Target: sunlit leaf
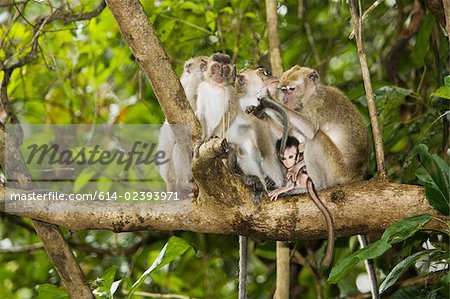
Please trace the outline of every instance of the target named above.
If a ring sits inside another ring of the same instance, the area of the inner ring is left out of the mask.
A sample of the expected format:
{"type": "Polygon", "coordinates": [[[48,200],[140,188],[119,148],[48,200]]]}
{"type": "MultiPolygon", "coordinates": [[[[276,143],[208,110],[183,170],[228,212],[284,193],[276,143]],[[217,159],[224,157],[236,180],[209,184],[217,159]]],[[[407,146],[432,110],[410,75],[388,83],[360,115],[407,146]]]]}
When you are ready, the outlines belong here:
{"type": "MultiPolygon", "coordinates": [[[[441,87],[435,91],[430,95],[433,97],[438,97],[446,99],[450,99],[450,87],[444,86],[445,87],[441,87]]],[[[447,102],[447,109],[450,104],[450,102],[447,102]]]]}
{"type": "Polygon", "coordinates": [[[70,298],[67,292],[64,290],[53,285],[47,284],[43,285],[38,285],[36,288],[38,292],[38,296],[35,298],[40,299],[68,299],[70,298]]]}
{"type": "Polygon", "coordinates": [[[336,266],[333,267],[328,278],[328,282],[335,283],[344,277],[360,262],[367,259],[372,259],[382,255],[396,243],[403,241],[413,235],[422,228],[426,223],[430,221],[431,217],[430,215],[421,215],[402,220],[391,226],[387,229],[379,240],[368,245],[368,246],[353,253],[344,259],[338,262],[336,266]]]}
{"type": "Polygon", "coordinates": [[[134,293],[137,289],[144,281],[148,277],[155,271],[161,268],[176,259],[183,255],[191,246],[187,242],[180,238],[176,237],[171,237],[167,243],[166,243],[154,262],[142,275],[132,286],[128,293],[127,298],[131,298],[134,293]]]}

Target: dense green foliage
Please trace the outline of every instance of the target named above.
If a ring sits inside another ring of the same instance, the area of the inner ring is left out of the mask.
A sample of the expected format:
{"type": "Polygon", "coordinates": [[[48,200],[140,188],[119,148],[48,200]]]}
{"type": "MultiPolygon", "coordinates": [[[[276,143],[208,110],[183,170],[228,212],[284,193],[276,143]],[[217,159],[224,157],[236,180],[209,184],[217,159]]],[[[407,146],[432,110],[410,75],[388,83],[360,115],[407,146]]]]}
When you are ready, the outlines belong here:
{"type": "MultiPolygon", "coordinates": [[[[444,111],[449,110],[450,84],[448,75],[449,63],[449,46],[443,30],[436,18],[427,8],[417,33],[406,43],[397,60],[396,81],[388,76],[385,59],[399,36],[399,32],[408,25],[413,0],[383,1],[364,21],[363,32],[381,125],[390,179],[400,183],[420,183],[424,185],[431,204],[442,213],[448,214],[449,193],[448,156],[444,149],[444,111]]],[[[106,8],[98,17],[73,23],[51,22],[43,27],[36,59],[13,71],[7,90],[12,114],[22,123],[161,123],[164,118],[150,84],[138,67],[128,47],[122,38],[111,12],[106,8]]],[[[127,233],[116,234],[104,231],[80,231],[66,234],[87,277],[98,298],[111,298],[111,287],[118,288],[113,297],[124,298],[137,281],[135,297],[141,292],[180,294],[197,298],[237,298],[237,237],[176,232],[179,239],[153,232],[127,233]]],[[[323,255],[325,245],[320,242],[292,242],[292,246],[304,259],[293,258],[291,292],[295,298],[317,298],[317,289],[327,298],[358,293],[354,279],[364,271],[361,259],[368,256],[376,258],[380,278],[389,278],[382,286],[387,287],[401,280],[425,277],[412,286],[402,288],[397,285],[385,291],[394,298],[442,298],[449,292],[450,275],[443,269],[449,265],[448,229],[423,230],[422,221],[429,222],[428,216],[396,224],[406,226],[405,230],[385,232],[379,241],[362,252],[349,256],[357,247],[355,237],[336,240],[335,267],[329,279],[337,284],[326,283],[329,274],[312,271],[323,255]],[[422,244],[427,244],[427,252],[422,251],[422,244]]],[[[240,69],[258,65],[269,66],[264,0],[201,0],[185,1],[151,0],[141,1],[176,70],[180,73],[184,61],[191,57],[221,51],[229,53],[240,69]]],[[[298,17],[297,1],[286,1],[279,4],[279,26],[284,69],[299,64],[316,68],[326,84],[339,86],[359,109],[370,132],[370,125],[355,42],[348,39],[351,29],[348,5],[342,1],[305,0],[302,19],[298,17]]],[[[26,245],[40,242],[28,220],[2,216],[0,224],[0,254],[0,298],[67,298],[60,288],[60,279],[42,248],[27,249],[26,245]],[[18,248],[20,252],[8,252],[12,248],[18,248]]],[[[74,13],[92,10],[100,1],[75,0],[21,1],[0,1],[0,66],[3,71],[30,53],[33,40],[33,26],[39,17],[48,16],[63,4],[74,13]]],[[[268,298],[273,294],[275,282],[275,242],[252,242],[251,251],[249,293],[252,298],[268,298]]],[[[375,162],[372,154],[370,176],[375,176],[375,162]]],[[[373,1],[363,1],[365,11],[373,1]]],[[[6,78],[2,70],[0,80],[6,78]]]]}

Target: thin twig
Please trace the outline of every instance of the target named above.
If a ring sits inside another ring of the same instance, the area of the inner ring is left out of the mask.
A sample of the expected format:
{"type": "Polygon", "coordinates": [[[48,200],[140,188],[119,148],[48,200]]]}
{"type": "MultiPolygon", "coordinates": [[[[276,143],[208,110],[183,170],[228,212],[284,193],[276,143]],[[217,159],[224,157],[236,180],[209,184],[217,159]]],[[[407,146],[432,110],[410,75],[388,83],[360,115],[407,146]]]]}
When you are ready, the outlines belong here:
{"type": "Polygon", "coordinates": [[[355,36],[358,53],[364,85],[372,129],[373,138],[375,147],[375,153],[377,168],[379,174],[379,178],[383,181],[388,180],[386,169],[383,145],[382,136],[379,124],[374,94],[372,89],[370,73],[361,32],[362,24],[361,16],[357,16],[355,5],[353,0],[349,0],[351,17],[353,28],[355,32],[355,36]]]}

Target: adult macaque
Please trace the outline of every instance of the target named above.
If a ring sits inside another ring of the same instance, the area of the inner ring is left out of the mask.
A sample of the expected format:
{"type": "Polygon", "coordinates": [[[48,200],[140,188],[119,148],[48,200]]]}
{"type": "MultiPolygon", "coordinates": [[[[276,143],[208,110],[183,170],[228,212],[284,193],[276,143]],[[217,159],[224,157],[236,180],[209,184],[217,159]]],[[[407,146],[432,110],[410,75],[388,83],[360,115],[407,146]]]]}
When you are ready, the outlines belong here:
{"type": "MultiPolygon", "coordinates": [[[[284,106],[294,132],[298,132],[305,137],[304,148],[304,158],[308,175],[314,183],[315,187],[319,190],[342,184],[348,183],[362,179],[369,163],[369,141],[365,125],[357,110],[343,94],[336,88],[322,85],[316,71],[305,67],[295,66],[284,73],[280,80],[277,96],[279,100],[284,106]]],[[[271,102],[269,93],[260,94],[261,103],[264,107],[266,101],[271,102]]]]}
{"type": "MultiPolygon", "coordinates": [[[[325,216],[326,207],[322,205],[320,199],[315,197],[314,186],[319,190],[342,184],[348,183],[362,179],[367,168],[369,160],[369,141],[365,125],[357,110],[343,94],[337,88],[321,85],[318,73],[314,70],[306,67],[294,66],[283,74],[278,85],[279,92],[277,94],[278,100],[283,104],[288,115],[294,132],[298,132],[305,137],[304,159],[308,176],[307,185],[308,192],[325,216]]],[[[372,279],[372,293],[374,299],[379,297],[374,269],[367,264],[367,269],[372,279]]],[[[267,102],[271,104],[270,96],[267,92],[261,96],[261,105],[265,106],[267,102]]],[[[331,223],[326,216],[329,234],[327,253],[330,248],[330,237],[335,235],[330,229],[331,223]]],[[[324,260],[325,265],[332,260],[327,260],[328,254],[324,260]]],[[[302,187],[299,192],[304,192],[302,187]]]]}
{"type": "Polygon", "coordinates": [[[258,182],[246,183],[252,187],[263,186],[258,190],[254,189],[255,196],[253,200],[258,200],[267,190],[267,181],[273,182],[274,186],[281,186],[283,182],[283,175],[281,166],[277,159],[269,130],[265,123],[241,111],[238,106],[234,83],[236,75],[229,56],[224,54],[215,54],[208,59],[208,65],[205,74],[205,79],[198,88],[197,116],[202,124],[204,141],[216,136],[226,138],[233,152],[236,163],[242,171],[245,183],[251,179],[256,178],[258,182]]]}
{"type": "MultiPolygon", "coordinates": [[[[183,197],[182,194],[186,193],[186,190],[191,190],[192,187],[191,162],[185,158],[187,156],[182,154],[180,146],[176,142],[173,130],[176,127],[169,125],[166,120],[160,130],[159,139],[158,150],[165,152],[170,159],[167,163],[160,165],[159,170],[161,177],[166,183],[166,187],[168,191],[175,191],[180,192],[180,196],[183,197]]],[[[180,80],[192,109],[195,111],[197,104],[197,90],[199,85],[204,79],[203,73],[206,69],[208,56],[200,56],[189,59],[185,62],[183,71],[180,80]]]]}
{"type": "MultiPolygon", "coordinates": [[[[225,137],[232,150],[232,155],[229,159],[229,166],[231,160],[235,161],[232,166],[234,171],[238,168],[245,183],[253,188],[254,200],[259,200],[267,191],[267,185],[266,180],[272,181],[277,186],[281,186],[283,182],[283,175],[281,167],[276,156],[269,129],[264,122],[243,112],[238,105],[235,87],[235,67],[231,65],[231,60],[229,56],[224,54],[216,54],[209,58],[205,78],[198,88],[197,116],[203,128],[203,138],[205,142],[213,136],[225,137]]],[[[239,242],[240,259],[239,264],[239,298],[246,298],[246,287],[248,238],[240,235],[239,242]]]]}
{"type": "Polygon", "coordinates": [[[258,118],[265,121],[269,126],[274,144],[279,139],[281,139],[281,145],[279,151],[280,155],[284,150],[287,136],[289,132],[289,120],[283,108],[278,105],[272,105],[269,110],[266,105],[264,109],[254,110],[255,107],[259,104],[258,95],[261,90],[266,90],[273,95],[276,92],[279,79],[269,74],[265,68],[260,67],[255,69],[251,68],[244,71],[237,76],[236,87],[241,111],[254,114],[258,118]]]}

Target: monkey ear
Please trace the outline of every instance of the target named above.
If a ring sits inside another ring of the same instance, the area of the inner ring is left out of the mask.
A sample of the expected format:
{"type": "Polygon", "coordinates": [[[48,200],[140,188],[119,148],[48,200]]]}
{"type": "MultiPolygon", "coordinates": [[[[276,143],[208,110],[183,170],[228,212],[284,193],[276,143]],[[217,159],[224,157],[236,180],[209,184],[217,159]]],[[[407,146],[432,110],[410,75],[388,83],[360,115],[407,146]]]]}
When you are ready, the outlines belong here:
{"type": "Polygon", "coordinates": [[[184,66],[184,71],[188,73],[192,72],[191,71],[191,67],[193,63],[191,62],[186,62],[184,66]]]}
{"type": "Polygon", "coordinates": [[[242,86],[243,85],[246,83],[246,79],[245,76],[241,75],[237,75],[237,80],[238,84],[242,86]]]}
{"type": "Polygon", "coordinates": [[[202,63],[200,65],[200,69],[203,73],[204,72],[207,70],[207,60],[205,59],[201,59],[202,63]]]}
{"type": "Polygon", "coordinates": [[[316,84],[319,83],[320,79],[319,74],[318,75],[317,71],[313,70],[308,76],[308,77],[312,82],[316,84]]]}

